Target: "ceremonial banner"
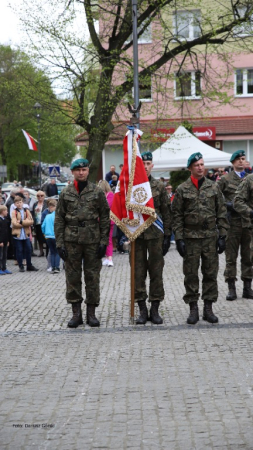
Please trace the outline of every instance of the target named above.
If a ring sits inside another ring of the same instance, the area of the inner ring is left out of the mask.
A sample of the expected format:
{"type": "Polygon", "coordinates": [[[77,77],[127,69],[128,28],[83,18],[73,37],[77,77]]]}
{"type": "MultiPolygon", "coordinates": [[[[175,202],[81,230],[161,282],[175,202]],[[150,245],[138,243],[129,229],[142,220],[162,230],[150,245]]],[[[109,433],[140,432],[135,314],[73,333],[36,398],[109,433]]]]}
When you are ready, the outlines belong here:
{"type": "Polygon", "coordinates": [[[139,150],[137,142],[142,134],[140,130],[129,129],[123,141],[124,163],[115,192],[113,203],[111,209],[111,218],[130,240],[133,241],[146,229],[155,221],[157,217],[155,211],[153,199],[150,185],[143,163],[139,150]]]}
{"type": "Polygon", "coordinates": [[[31,135],[22,129],[22,131],[27,141],[28,146],[30,150],[37,151],[37,147],[34,139],[31,135]]]}

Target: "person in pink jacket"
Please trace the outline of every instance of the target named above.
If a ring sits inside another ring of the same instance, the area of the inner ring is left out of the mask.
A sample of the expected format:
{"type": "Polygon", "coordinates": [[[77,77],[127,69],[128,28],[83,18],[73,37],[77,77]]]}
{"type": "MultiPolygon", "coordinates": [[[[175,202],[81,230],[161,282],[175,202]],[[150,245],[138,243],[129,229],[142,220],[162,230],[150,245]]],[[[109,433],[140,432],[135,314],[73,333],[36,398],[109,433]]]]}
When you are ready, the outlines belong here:
{"type": "MultiPolygon", "coordinates": [[[[102,265],[106,266],[111,267],[114,265],[112,260],[113,252],[113,243],[112,239],[114,223],[111,219],[110,224],[110,226],[109,243],[106,249],[105,259],[103,260],[102,265]]],[[[102,180],[99,182],[99,186],[103,191],[106,197],[109,207],[111,208],[113,201],[114,194],[113,193],[108,182],[106,180],[102,180]]]]}

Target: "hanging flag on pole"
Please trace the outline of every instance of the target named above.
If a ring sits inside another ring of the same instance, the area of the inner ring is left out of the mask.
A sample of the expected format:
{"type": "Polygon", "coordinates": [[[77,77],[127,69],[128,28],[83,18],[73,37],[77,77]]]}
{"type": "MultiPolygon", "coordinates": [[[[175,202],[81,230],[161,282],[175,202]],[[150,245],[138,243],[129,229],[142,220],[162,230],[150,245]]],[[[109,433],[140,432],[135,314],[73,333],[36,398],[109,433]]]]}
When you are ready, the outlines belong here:
{"type": "Polygon", "coordinates": [[[140,130],[129,127],[129,129],[123,141],[124,163],[115,192],[113,203],[111,209],[111,218],[130,240],[133,241],[157,219],[150,185],[143,163],[139,150],[137,142],[142,134],[140,130]]]}
{"type": "Polygon", "coordinates": [[[37,146],[35,142],[35,139],[28,133],[22,129],[22,131],[27,141],[28,146],[30,150],[37,151],[37,149],[38,151],[37,146]]]}

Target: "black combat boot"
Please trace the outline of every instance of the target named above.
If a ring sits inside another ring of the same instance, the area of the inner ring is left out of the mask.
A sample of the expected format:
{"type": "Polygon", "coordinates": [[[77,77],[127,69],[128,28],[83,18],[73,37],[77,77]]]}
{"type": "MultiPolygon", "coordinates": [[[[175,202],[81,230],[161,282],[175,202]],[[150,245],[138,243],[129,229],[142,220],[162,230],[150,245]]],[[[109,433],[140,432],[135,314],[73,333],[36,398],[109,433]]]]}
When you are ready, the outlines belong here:
{"type": "Polygon", "coordinates": [[[251,288],[251,284],[252,280],[250,279],[245,279],[244,282],[243,294],[242,297],[245,298],[249,299],[253,299],[253,290],[251,288]]]}
{"type": "Polygon", "coordinates": [[[100,325],[100,323],[98,319],[96,318],[95,313],[95,308],[96,308],[95,304],[87,304],[87,310],[86,323],[91,327],[99,327],[100,325]]]}
{"type": "Polygon", "coordinates": [[[190,313],[187,319],[187,324],[191,324],[192,325],[196,324],[199,320],[199,313],[197,301],[194,301],[189,303],[190,309],[190,313]]]}
{"type": "Polygon", "coordinates": [[[72,306],[73,316],[68,323],[68,327],[72,328],[76,328],[80,325],[83,324],[82,313],[81,306],[81,302],[75,302],[77,303],[72,303],[72,306]]]}
{"type": "Polygon", "coordinates": [[[231,301],[237,299],[236,289],[235,284],[235,279],[231,279],[233,278],[229,279],[228,280],[228,295],[226,296],[226,300],[231,301]]]}
{"type": "Polygon", "coordinates": [[[212,310],[212,301],[204,300],[203,318],[203,320],[205,320],[209,322],[210,323],[218,323],[218,317],[214,315],[213,311],[212,310]]]}
{"type": "Polygon", "coordinates": [[[146,305],[146,301],[144,300],[140,301],[138,301],[139,308],[140,312],[140,314],[136,321],[136,324],[146,324],[146,323],[148,319],[148,310],[146,305]]]}
{"type": "Polygon", "coordinates": [[[160,301],[152,301],[151,303],[150,316],[150,320],[153,324],[157,324],[158,325],[163,323],[163,319],[160,316],[158,312],[159,307],[160,303],[160,301]]]}

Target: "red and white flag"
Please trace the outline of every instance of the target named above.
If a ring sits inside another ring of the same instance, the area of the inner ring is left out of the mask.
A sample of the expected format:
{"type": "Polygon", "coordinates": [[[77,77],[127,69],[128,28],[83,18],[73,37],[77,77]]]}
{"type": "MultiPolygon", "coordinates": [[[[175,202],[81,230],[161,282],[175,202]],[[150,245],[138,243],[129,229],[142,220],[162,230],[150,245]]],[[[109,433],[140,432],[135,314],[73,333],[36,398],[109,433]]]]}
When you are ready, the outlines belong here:
{"type": "Polygon", "coordinates": [[[22,129],[22,131],[27,141],[29,149],[34,151],[38,151],[37,146],[33,137],[28,133],[22,129]]]}
{"type": "Polygon", "coordinates": [[[138,146],[137,142],[142,134],[140,130],[128,131],[123,141],[124,163],[115,192],[113,203],[111,209],[111,218],[130,240],[133,241],[157,219],[150,185],[143,163],[138,146]]]}

